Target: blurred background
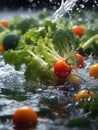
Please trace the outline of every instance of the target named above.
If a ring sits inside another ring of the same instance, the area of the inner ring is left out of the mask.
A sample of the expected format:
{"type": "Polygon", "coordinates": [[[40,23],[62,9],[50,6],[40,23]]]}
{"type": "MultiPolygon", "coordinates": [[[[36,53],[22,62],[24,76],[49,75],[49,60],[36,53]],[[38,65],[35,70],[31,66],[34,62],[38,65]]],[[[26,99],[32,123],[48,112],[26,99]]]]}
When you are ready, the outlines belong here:
{"type": "MultiPolygon", "coordinates": [[[[11,9],[9,10],[17,9],[21,8],[19,9],[29,9],[27,8],[34,9],[40,9],[45,8],[54,10],[58,8],[60,6],[61,2],[61,0],[0,0],[0,8],[1,10],[6,9],[11,9]]],[[[81,8],[82,8],[81,5],[84,4],[85,6],[85,8],[90,9],[95,8],[95,10],[98,10],[98,9],[97,5],[98,6],[97,2],[98,0],[78,0],[77,5],[78,6],[81,8]]]]}

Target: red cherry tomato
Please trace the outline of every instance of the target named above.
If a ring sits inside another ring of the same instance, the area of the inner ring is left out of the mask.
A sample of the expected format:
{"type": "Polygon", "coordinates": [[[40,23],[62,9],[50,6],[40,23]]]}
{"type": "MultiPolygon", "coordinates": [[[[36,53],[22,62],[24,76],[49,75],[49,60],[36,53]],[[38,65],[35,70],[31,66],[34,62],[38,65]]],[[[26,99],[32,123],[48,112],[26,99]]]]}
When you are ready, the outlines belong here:
{"type": "Polygon", "coordinates": [[[79,63],[77,64],[77,68],[81,68],[84,67],[84,57],[80,54],[77,53],[76,56],[77,59],[79,59],[79,63]]]}
{"type": "Polygon", "coordinates": [[[78,37],[82,37],[84,33],[84,28],[81,26],[80,26],[76,25],[78,26],[73,26],[72,31],[73,29],[74,34],[80,36],[78,37]]]}
{"type": "Polygon", "coordinates": [[[57,61],[54,65],[54,71],[57,77],[62,78],[67,78],[70,74],[72,70],[72,67],[69,65],[63,60],[61,60],[57,61]]]}

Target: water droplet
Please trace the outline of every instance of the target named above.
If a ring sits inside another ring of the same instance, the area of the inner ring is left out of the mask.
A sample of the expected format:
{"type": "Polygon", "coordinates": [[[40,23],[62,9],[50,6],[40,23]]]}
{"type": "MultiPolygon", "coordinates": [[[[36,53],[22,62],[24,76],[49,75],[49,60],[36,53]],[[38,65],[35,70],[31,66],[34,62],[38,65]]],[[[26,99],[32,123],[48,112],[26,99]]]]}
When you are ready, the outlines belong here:
{"type": "Polygon", "coordinates": [[[82,4],[79,6],[83,9],[85,6],[86,5],[82,4]]]}

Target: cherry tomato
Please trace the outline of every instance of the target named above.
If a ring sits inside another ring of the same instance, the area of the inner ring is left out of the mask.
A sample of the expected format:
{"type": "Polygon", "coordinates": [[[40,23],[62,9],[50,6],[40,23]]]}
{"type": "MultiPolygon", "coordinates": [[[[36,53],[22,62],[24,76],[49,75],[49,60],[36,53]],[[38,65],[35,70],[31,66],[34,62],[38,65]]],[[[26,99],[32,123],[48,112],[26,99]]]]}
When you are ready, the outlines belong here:
{"type": "Polygon", "coordinates": [[[85,99],[92,98],[96,97],[95,96],[95,93],[93,91],[85,89],[81,90],[76,94],[75,100],[78,101],[85,99]]]}
{"type": "Polygon", "coordinates": [[[5,50],[2,44],[0,44],[0,52],[3,52],[5,50]]]}
{"type": "Polygon", "coordinates": [[[90,65],[89,72],[90,77],[93,77],[94,79],[98,79],[98,63],[96,64],[95,64],[91,66],[90,65]]]}
{"type": "Polygon", "coordinates": [[[54,71],[57,76],[57,77],[62,78],[67,78],[70,74],[72,70],[72,67],[69,65],[63,60],[61,60],[57,61],[54,65],[54,71]]]}
{"type": "Polygon", "coordinates": [[[78,77],[74,75],[70,74],[68,77],[68,80],[73,83],[77,83],[77,84],[81,83],[81,79],[78,77]]]}
{"type": "Polygon", "coordinates": [[[16,124],[21,124],[19,125],[24,124],[36,124],[37,120],[37,114],[32,108],[27,106],[23,106],[23,107],[18,108],[13,115],[13,122],[16,124]]]}
{"type": "Polygon", "coordinates": [[[4,27],[8,28],[10,25],[9,21],[5,20],[1,19],[3,20],[0,20],[0,25],[1,23],[4,27]]]}
{"type": "Polygon", "coordinates": [[[80,54],[77,53],[76,56],[77,59],[79,59],[79,63],[77,65],[78,68],[80,68],[84,67],[84,57],[80,54]]]}
{"type": "Polygon", "coordinates": [[[84,28],[82,26],[76,25],[77,26],[73,26],[72,29],[75,35],[79,35],[77,36],[82,37],[84,33],[84,28]]]}

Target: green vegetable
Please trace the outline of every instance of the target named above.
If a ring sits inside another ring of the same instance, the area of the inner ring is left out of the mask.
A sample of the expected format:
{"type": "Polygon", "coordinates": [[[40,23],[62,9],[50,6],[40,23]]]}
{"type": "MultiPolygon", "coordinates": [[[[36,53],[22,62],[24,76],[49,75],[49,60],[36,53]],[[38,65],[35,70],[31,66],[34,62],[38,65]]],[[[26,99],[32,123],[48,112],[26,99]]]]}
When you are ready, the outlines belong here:
{"type": "Polygon", "coordinates": [[[73,31],[69,29],[57,29],[53,37],[53,42],[56,50],[60,52],[58,53],[65,55],[63,54],[68,53],[79,45],[79,38],[78,37],[74,35],[73,31]]]}
{"type": "Polygon", "coordinates": [[[81,51],[85,53],[85,52],[89,53],[88,52],[93,54],[94,55],[98,55],[98,34],[95,35],[90,38],[90,39],[83,43],[81,43],[77,49],[79,51],[81,51]]]}
{"type": "MultiPolygon", "coordinates": [[[[17,26],[17,30],[20,29],[24,32],[21,33],[23,33],[26,31],[26,33],[20,37],[19,43],[17,47],[18,48],[13,48],[16,50],[7,50],[9,51],[5,52],[4,57],[5,63],[7,63],[15,66],[16,70],[20,70],[22,65],[24,64],[25,66],[25,70],[24,74],[26,79],[28,80],[41,81],[39,82],[50,83],[56,83],[58,79],[57,78],[54,72],[54,68],[53,68],[56,61],[63,59],[61,58],[66,58],[66,57],[73,49],[73,48],[77,46],[79,41],[72,31],[71,30],[67,28],[63,29],[59,29],[59,28],[56,23],[48,19],[43,20],[43,22],[36,27],[31,27],[34,25],[27,26],[28,29],[27,30],[23,31],[24,25],[22,26],[22,23],[20,23],[24,21],[24,19],[22,20],[19,19],[19,23],[18,21],[16,25],[17,26]],[[21,25],[19,26],[17,25],[21,25]]],[[[9,34],[5,37],[4,42],[4,44],[8,43],[8,46],[7,45],[5,46],[10,47],[11,49],[14,39],[18,40],[13,36],[12,38],[9,34]]],[[[28,23],[32,21],[32,19],[26,19],[25,23],[28,23]]],[[[15,47],[17,46],[12,46],[15,47]]]]}
{"type": "Polygon", "coordinates": [[[10,33],[6,35],[3,40],[3,46],[5,50],[11,49],[15,49],[18,45],[19,40],[19,36],[17,34],[13,33],[10,33]]]}
{"type": "Polygon", "coordinates": [[[20,70],[21,69],[21,65],[23,65],[23,63],[26,67],[25,72],[24,74],[26,79],[29,80],[40,81],[45,83],[54,82],[52,81],[56,80],[56,78],[52,69],[53,68],[49,68],[49,66],[47,62],[39,55],[35,52],[34,51],[32,46],[30,45],[25,44],[25,46],[23,45],[22,47],[24,48],[17,50],[10,50],[6,52],[5,53],[4,55],[5,63],[10,63],[8,64],[14,65],[16,70],[20,70]]]}
{"type": "Polygon", "coordinates": [[[2,43],[5,36],[9,33],[10,33],[10,30],[8,29],[6,29],[0,33],[0,43],[2,43]]]}
{"type": "Polygon", "coordinates": [[[90,112],[90,115],[93,117],[98,117],[98,94],[96,94],[94,99],[85,101],[83,105],[83,108],[85,113],[90,112]]]}
{"type": "Polygon", "coordinates": [[[0,33],[4,31],[5,29],[0,23],[0,33]]]}
{"type": "Polygon", "coordinates": [[[37,27],[38,25],[38,21],[35,19],[31,17],[29,18],[22,18],[18,17],[17,19],[15,16],[15,20],[14,18],[12,22],[11,20],[10,29],[13,30],[18,30],[19,31],[20,29],[21,34],[23,34],[31,28],[37,27]],[[15,21],[16,20],[18,21],[15,21]]]}
{"type": "Polygon", "coordinates": [[[52,15],[51,14],[49,11],[42,11],[44,12],[40,12],[38,15],[38,18],[42,20],[52,15]]]}
{"type": "Polygon", "coordinates": [[[70,119],[66,126],[69,127],[90,127],[91,123],[89,119],[84,117],[80,117],[78,118],[70,119]]]}

